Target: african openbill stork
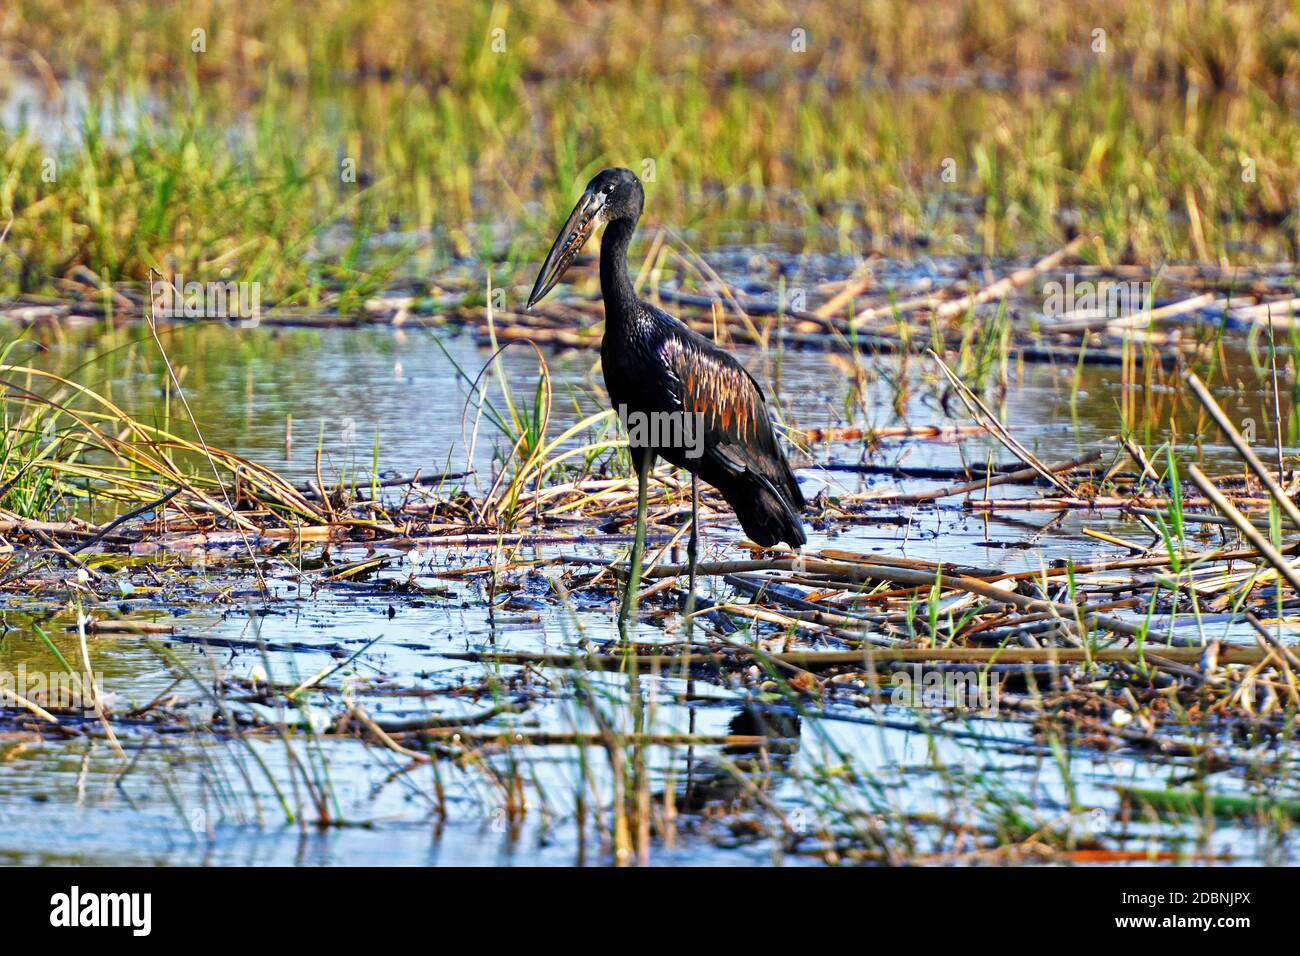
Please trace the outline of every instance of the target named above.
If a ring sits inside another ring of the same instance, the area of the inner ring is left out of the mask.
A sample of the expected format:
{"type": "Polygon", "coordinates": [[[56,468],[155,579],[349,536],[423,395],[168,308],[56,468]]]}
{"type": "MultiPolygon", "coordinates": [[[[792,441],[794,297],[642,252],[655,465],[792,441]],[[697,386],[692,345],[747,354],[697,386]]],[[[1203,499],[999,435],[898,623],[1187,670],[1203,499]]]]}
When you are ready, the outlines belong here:
{"type": "Polygon", "coordinates": [[[734,510],[746,534],[759,546],[770,547],[782,541],[797,549],[807,541],[798,513],[805,503],[799,485],[775,437],[761,387],[735,358],[664,311],[637,298],[627,267],[628,246],[644,206],[644,187],[629,169],[610,168],[593,177],[549,251],[526,305],[531,310],[560,280],[598,225],[607,224],[601,246],[600,277],[606,319],[601,351],[604,378],[612,403],[626,423],[634,415],[690,414],[703,431],[703,441],[688,448],[682,444],[648,443],[630,449],[638,480],[637,515],[630,570],[619,614],[620,630],[634,607],[639,586],[645,539],[648,479],[657,455],[692,474],[692,520],[688,551],[690,573],[688,604],[693,602],[697,551],[698,479],[715,487],[734,510]]]}

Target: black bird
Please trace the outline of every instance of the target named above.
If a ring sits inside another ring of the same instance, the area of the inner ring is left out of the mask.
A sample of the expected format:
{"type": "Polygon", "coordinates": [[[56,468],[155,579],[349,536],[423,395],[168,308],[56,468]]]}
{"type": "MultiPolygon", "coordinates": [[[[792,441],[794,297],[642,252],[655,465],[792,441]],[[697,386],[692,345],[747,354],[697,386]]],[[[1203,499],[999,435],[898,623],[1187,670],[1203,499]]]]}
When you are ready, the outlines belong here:
{"type": "MultiPolygon", "coordinates": [[[[625,623],[637,593],[643,552],[648,478],[657,455],[693,474],[693,493],[700,477],[718,490],[735,511],[748,537],[765,548],[784,542],[797,549],[807,541],[798,513],[806,501],[774,434],[761,387],[735,358],[661,309],[637,299],[627,266],[627,249],[644,205],[643,185],[631,170],[616,168],[601,171],[589,183],[550,250],[527,302],[529,310],[558,283],[598,224],[608,224],[601,244],[600,275],[605,311],[605,329],[601,349],[603,372],[610,399],[626,423],[632,415],[693,415],[693,423],[703,426],[702,442],[645,444],[630,449],[638,480],[637,522],[628,583],[620,611],[620,625],[625,623]]],[[[697,544],[696,495],[692,496],[692,531],[688,551],[692,580],[688,595],[692,598],[697,544]]]]}

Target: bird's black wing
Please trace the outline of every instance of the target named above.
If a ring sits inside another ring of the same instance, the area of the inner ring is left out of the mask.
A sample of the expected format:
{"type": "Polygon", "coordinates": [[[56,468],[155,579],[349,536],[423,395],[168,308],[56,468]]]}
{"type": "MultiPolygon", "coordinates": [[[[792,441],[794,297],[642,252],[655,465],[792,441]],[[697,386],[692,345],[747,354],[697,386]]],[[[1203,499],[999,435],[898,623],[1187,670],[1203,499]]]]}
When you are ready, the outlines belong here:
{"type": "MultiPolygon", "coordinates": [[[[669,373],[668,386],[679,409],[702,414],[704,429],[703,467],[699,469],[702,477],[723,488],[710,474],[719,472],[736,477],[747,475],[771,488],[797,512],[806,503],[775,435],[761,386],[737,359],[704,337],[655,307],[643,304],[660,328],[659,343],[661,364],[669,373]]],[[[673,462],[691,468],[690,462],[673,462]]]]}

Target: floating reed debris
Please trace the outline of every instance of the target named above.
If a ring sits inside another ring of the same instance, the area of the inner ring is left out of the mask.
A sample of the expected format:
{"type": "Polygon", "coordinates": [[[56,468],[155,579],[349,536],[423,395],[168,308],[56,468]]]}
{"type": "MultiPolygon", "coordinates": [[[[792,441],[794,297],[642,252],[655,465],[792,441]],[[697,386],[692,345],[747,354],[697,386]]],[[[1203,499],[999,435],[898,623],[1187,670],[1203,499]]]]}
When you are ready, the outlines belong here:
{"type": "MultiPolygon", "coordinates": [[[[859,651],[814,651],[763,653],[760,659],[807,669],[852,667],[870,671],[880,664],[944,662],[981,665],[1006,664],[1120,663],[1139,664],[1154,661],[1188,664],[1199,663],[1206,654],[1205,648],[1150,644],[1126,648],[1052,647],[1048,648],[922,647],[872,647],[859,651]]],[[[448,652],[448,658],[504,664],[531,664],[599,670],[624,670],[632,668],[669,670],[686,666],[711,667],[736,666],[737,655],[684,650],[677,654],[629,654],[577,655],[557,653],[499,652],[448,652]]],[[[1269,652],[1253,646],[1217,645],[1217,665],[1256,664],[1269,659],[1269,652]]]]}

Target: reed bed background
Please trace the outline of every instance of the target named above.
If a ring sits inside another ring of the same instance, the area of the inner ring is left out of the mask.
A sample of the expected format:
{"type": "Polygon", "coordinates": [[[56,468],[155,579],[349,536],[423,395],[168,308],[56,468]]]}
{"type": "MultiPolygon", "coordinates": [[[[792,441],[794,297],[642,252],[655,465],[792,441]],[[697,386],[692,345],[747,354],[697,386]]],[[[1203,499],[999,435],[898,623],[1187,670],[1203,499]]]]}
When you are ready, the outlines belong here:
{"type": "Polygon", "coordinates": [[[1295,98],[1300,23],[1287,3],[899,3],[721,6],[710,4],[447,4],[330,2],[303,19],[296,3],[101,4],[16,0],[0,16],[0,91],[24,79],[33,113],[28,131],[0,133],[0,218],[14,222],[0,261],[0,293],[44,291],[78,264],[106,281],[147,280],[149,271],[262,282],[269,302],[357,311],[368,292],[400,275],[417,248],[424,271],[455,259],[512,261],[537,255],[537,238],[569,203],[576,184],[602,165],[625,164],[645,175],[652,218],[699,240],[778,241],[796,249],[883,252],[1042,253],[1083,231],[1100,239],[1087,255],[1103,264],[1170,261],[1243,264],[1294,258],[1297,198],[1295,98]]]}

